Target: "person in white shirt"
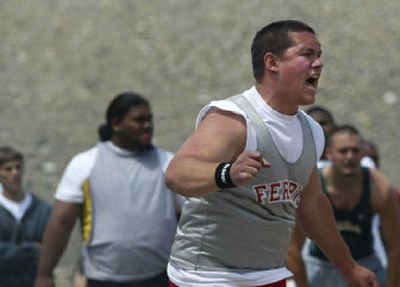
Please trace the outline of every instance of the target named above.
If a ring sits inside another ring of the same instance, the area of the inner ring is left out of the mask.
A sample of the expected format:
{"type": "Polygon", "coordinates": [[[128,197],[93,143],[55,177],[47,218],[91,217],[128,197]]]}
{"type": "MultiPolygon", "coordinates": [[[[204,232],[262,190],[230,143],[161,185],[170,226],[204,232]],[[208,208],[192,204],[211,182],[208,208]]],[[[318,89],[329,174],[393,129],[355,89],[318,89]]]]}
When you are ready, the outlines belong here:
{"type": "Polygon", "coordinates": [[[23,154],[12,147],[6,146],[0,147],[0,286],[15,287],[32,287],[34,283],[38,261],[41,250],[42,238],[51,210],[51,205],[42,199],[30,192],[26,192],[23,185],[24,167],[24,161],[23,154]]]}
{"type": "Polygon", "coordinates": [[[96,146],[73,157],[65,171],[55,194],[56,204],[45,233],[43,244],[43,254],[40,261],[36,287],[54,286],[52,273],[64,249],[73,226],[77,219],[81,218],[83,246],[82,261],[84,274],[87,278],[87,287],[114,287],[118,286],[131,287],[167,287],[166,268],[171,246],[176,230],[178,201],[177,196],[166,187],[164,180],[164,172],[173,154],[152,145],[153,127],[152,114],[149,103],[146,99],[134,92],[123,92],[115,97],[108,106],[106,113],[106,123],[99,128],[100,141],[96,146]]]}

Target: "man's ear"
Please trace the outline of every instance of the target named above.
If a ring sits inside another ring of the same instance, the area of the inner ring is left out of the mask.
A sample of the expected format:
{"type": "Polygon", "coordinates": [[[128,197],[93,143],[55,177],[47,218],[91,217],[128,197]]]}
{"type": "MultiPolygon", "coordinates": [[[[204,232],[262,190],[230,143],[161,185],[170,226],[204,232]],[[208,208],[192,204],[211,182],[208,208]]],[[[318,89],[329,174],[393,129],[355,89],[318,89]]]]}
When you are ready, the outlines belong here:
{"type": "Polygon", "coordinates": [[[279,68],[279,65],[277,56],[269,52],[264,55],[264,63],[266,70],[274,73],[278,72],[279,68]]]}
{"type": "Polygon", "coordinates": [[[111,121],[111,124],[112,130],[117,132],[120,131],[121,127],[120,122],[121,124],[121,121],[115,118],[114,117],[111,121]]]}

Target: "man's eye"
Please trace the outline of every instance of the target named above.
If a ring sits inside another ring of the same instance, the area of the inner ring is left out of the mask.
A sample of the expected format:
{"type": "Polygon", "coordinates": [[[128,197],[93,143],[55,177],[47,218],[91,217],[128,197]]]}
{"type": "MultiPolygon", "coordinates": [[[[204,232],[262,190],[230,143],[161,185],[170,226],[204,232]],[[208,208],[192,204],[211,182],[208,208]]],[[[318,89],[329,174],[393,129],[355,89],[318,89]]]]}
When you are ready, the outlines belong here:
{"type": "Polygon", "coordinates": [[[152,118],[150,117],[141,117],[133,119],[135,121],[139,123],[142,123],[147,122],[152,120],[152,118]]]}
{"type": "Polygon", "coordinates": [[[304,51],[303,56],[308,57],[312,57],[313,55],[313,53],[311,52],[305,52],[304,51]]]}

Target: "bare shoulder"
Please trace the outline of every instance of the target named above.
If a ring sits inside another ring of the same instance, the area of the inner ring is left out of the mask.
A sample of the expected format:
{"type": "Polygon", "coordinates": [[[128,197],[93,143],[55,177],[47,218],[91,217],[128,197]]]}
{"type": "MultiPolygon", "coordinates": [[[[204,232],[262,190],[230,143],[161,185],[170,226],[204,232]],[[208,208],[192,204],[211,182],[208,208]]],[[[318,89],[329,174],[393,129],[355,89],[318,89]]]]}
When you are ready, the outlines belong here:
{"type": "Polygon", "coordinates": [[[179,156],[186,156],[206,158],[210,160],[215,159],[219,159],[222,154],[224,159],[229,159],[233,158],[242,152],[245,147],[246,143],[247,130],[246,129],[246,119],[241,115],[228,111],[224,111],[217,108],[212,108],[198,125],[198,126],[181,147],[176,154],[179,156]]]}
{"type": "Polygon", "coordinates": [[[369,169],[374,186],[375,186],[380,189],[385,190],[387,190],[389,187],[390,189],[391,184],[388,178],[380,171],[376,169],[370,168],[369,169]]]}
{"type": "Polygon", "coordinates": [[[232,122],[233,125],[236,121],[236,123],[242,125],[244,128],[246,124],[246,121],[243,115],[231,111],[223,110],[215,107],[210,109],[210,110],[205,116],[202,122],[200,125],[206,121],[212,121],[217,120],[217,121],[222,123],[226,121],[232,122]]]}
{"type": "Polygon", "coordinates": [[[194,133],[199,133],[202,135],[211,135],[213,138],[221,140],[229,139],[230,140],[238,139],[242,139],[246,132],[246,121],[243,116],[229,111],[226,111],[215,108],[212,108],[200,123],[194,133]]]}
{"type": "Polygon", "coordinates": [[[371,182],[371,187],[372,191],[371,196],[371,200],[373,209],[378,213],[379,213],[394,202],[395,202],[396,196],[395,197],[396,190],[390,181],[383,173],[378,170],[374,169],[369,169],[370,171],[372,181],[371,182]]]}

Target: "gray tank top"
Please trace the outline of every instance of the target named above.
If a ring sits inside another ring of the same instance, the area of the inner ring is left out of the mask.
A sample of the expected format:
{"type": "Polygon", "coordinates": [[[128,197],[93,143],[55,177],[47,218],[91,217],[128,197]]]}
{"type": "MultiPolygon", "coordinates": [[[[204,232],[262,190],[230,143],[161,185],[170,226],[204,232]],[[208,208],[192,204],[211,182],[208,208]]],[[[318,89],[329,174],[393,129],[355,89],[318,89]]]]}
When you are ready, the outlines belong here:
{"type": "Polygon", "coordinates": [[[227,99],[232,101],[245,112],[256,132],[258,149],[271,164],[270,168],[262,168],[255,179],[249,185],[209,193],[202,197],[188,199],[184,206],[170,257],[170,264],[177,268],[205,271],[246,272],[266,270],[283,267],[294,223],[295,211],[300,200],[300,193],[306,185],[312,170],[316,163],[316,154],[313,134],[305,117],[300,111],[298,115],[303,132],[303,150],[297,162],[289,164],[280,154],[272,139],[267,127],[252,106],[244,96],[239,95],[227,99]]]}
{"type": "Polygon", "coordinates": [[[162,156],[163,151],[156,148],[149,150],[132,153],[114,150],[106,143],[99,143],[96,161],[88,179],[91,207],[90,238],[83,248],[84,270],[87,277],[91,279],[120,282],[140,280],[150,278],[165,271],[176,229],[176,214],[174,194],[165,186],[162,156]]]}

